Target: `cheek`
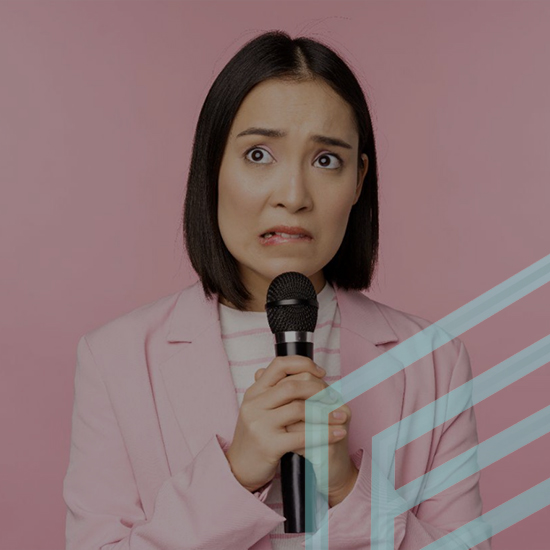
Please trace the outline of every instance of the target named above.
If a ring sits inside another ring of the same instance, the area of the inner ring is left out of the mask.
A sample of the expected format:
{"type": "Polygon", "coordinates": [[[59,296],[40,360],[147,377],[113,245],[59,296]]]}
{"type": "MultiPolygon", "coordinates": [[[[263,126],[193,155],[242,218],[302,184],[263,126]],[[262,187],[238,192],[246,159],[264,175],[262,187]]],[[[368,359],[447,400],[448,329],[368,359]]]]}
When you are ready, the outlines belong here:
{"type": "Polygon", "coordinates": [[[352,205],[352,200],[341,200],[335,199],[332,204],[323,217],[326,221],[326,226],[331,228],[332,233],[335,239],[342,237],[346,229],[352,205]]]}
{"type": "Polygon", "coordinates": [[[226,179],[220,183],[218,193],[218,221],[221,231],[226,233],[235,235],[240,233],[249,232],[249,228],[257,226],[258,199],[254,197],[246,183],[233,177],[232,179],[226,179]]]}
{"type": "Polygon", "coordinates": [[[238,201],[239,191],[239,184],[238,177],[235,176],[234,170],[231,170],[231,166],[226,166],[224,170],[222,165],[218,182],[218,214],[224,217],[229,217],[235,212],[235,205],[238,201]]]}
{"type": "Polygon", "coordinates": [[[219,179],[218,194],[218,201],[219,205],[225,212],[229,212],[236,217],[245,222],[247,221],[243,215],[245,210],[248,214],[257,211],[262,202],[263,191],[262,186],[257,180],[252,178],[247,174],[239,173],[239,170],[235,169],[232,172],[228,171],[226,176],[219,179]]]}
{"type": "Polygon", "coordinates": [[[228,207],[233,205],[236,202],[238,194],[238,183],[230,179],[225,178],[219,182],[218,191],[218,207],[220,211],[228,212],[229,208],[228,207]]]}

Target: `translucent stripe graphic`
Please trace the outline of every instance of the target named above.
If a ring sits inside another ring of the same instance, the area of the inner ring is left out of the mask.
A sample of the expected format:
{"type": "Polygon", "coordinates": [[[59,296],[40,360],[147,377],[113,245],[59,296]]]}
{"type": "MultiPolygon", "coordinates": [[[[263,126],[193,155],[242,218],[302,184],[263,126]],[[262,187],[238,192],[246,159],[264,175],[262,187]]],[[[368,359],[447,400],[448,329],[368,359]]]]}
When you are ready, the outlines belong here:
{"type": "Polygon", "coordinates": [[[539,511],[550,504],[550,478],[549,478],[504,503],[469,523],[457,529],[452,533],[462,540],[462,546],[456,546],[455,539],[451,539],[448,535],[426,546],[421,550],[454,550],[458,548],[470,548],[482,542],[488,538],[486,534],[486,525],[491,525],[495,534],[539,511]]]}
{"type": "Polygon", "coordinates": [[[404,500],[403,507],[396,509],[396,515],[406,511],[499,460],[550,432],[550,405],[490,438],[424,475],[394,491],[404,500]]]}
{"type": "MultiPolygon", "coordinates": [[[[438,348],[546,283],[550,280],[550,254],[442,319],[330,386],[340,394],[341,400],[331,406],[330,410],[334,410],[438,348]]],[[[377,509],[383,518],[388,512],[381,507],[385,502],[381,495],[386,493],[385,484],[389,482],[387,475],[380,471],[376,464],[377,460],[380,465],[393,463],[394,446],[381,441],[377,436],[373,441],[373,456],[372,467],[373,495],[372,508],[374,517],[377,509]],[[374,501],[375,495],[379,502],[374,501]],[[380,494],[375,493],[379,488],[380,494]]],[[[305,457],[317,466],[315,473],[321,481],[328,479],[328,447],[315,447],[319,442],[319,432],[313,435],[306,424],[306,438],[305,457]]],[[[319,527],[313,536],[306,536],[305,546],[307,550],[328,550],[328,502],[315,515],[316,523],[319,527]]],[[[375,532],[379,525],[388,525],[386,521],[379,522],[380,518],[373,517],[372,527],[373,531],[372,541],[390,542],[389,535],[391,534],[391,545],[380,547],[393,548],[393,534],[382,528],[382,532],[375,532]]],[[[306,401],[306,411],[318,400],[326,397],[328,388],[306,401]]],[[[306,498],[306,514],[309,518],[314,514],[315,504],[311,498],[306,498]]],[[[456,534],[451,533],[439,541],[447,538],[457,546],[456,534]]],[[[306,494],[311,494],[311,479],[306,478],[306,494]]],[[[468,409],[472,402],[471,398],[464,403],[464,410],[468,409]]],[[[476,525],[482,524],[486,536],[487,525],[476,520],[476,525]]],[[[392,434],[388,433],[388,441],[392,441],[392,434]]],[[[388,473],[393,478],[393,466],[388,473]]],[[[328,416],[323,416],[324,422],[328,422],[328,416]]],[[[393,532],[393,519],[389,530],[393,532]]],[[[323,490],[327,490],[326,485],[322,485],[323,490]]]]}
{"type": "MultiPolygon", "coordinates": [[[[385,532],[386,547],[393,548],[393,521],[396,516],[453,485],[542,436],[550,431],[550,410],[549,406],[440,466],[396,491],[393,487],[395,478],[393,465],[386,483],[381,472],[376,471],[378,492],[376,500],[385,504],[376,508],[371,518],[375,536],[385,532]]],[[[547,336],[466,383],[419,410],[373,438],[373,446],[380,450],[379,456],[388,461],[391,451],[391,443],[395,438],[392,433],[399,429],[396,449],[400,448],[460,413],[520,379],[550,361],[550,336],[547,336]]],[[[495,525],[486,525],[487,538],[495,533],[495,525]],[[492,532],[487,529],[493,527],[492,532]]],[[[446,543],[442,539],[443,549],[446,543]]],[[[479,524],[485,523],[481,518],[479,524]]]]}
{"type": "MultiPolygon", "coordinates": [[[[464,411],[470,402],[475,405],[524,377],[550,361],[550,335],[538,341],[464,384],[412,414],[375,436],[381,443],[386,439],[397,440],[396,450],[402,447],[464,411]]],[[[392,464],[392,478],[394,475],[394,464],[392,464]]]]}

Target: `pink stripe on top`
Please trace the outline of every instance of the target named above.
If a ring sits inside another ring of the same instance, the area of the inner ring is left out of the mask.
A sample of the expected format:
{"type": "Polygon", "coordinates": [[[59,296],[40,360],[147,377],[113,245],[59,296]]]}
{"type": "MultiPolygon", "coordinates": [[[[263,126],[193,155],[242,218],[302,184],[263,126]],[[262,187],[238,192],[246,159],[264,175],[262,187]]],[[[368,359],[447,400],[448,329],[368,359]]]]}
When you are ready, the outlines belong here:
{"type": "MultiPolygon", "coordinates": [[[[223,344],[226,352],[239,406],[241,405],[246,391],[254,382],[254,373],[260,368],[267,368],[275,356],[273,337],[267,321],[266,312],[242,312],[219,303],[219,310],[223,344]]],[[[340,315],[335,293],[331,285],[327,282],[317,297],[319,304],[318,320],[314,334],[314,362],[325,369],[327,373],[323,380],[328,384],[340,379],[340,315]]],[[[304,534],[284,534],[284,523],[280,523],[269,533],[273,550],[303,550],[304,534]]],[[[264,503],[281,515],[283,515],[280,475],[279,467],[264,503]]]]}

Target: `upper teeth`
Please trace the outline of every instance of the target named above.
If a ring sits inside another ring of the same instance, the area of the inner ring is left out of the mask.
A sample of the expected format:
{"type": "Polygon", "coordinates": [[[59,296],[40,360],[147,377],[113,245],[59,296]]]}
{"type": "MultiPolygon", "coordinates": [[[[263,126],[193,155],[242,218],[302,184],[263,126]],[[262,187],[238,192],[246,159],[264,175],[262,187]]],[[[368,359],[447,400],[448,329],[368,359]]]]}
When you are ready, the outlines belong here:
{"type": "Polygon", "coordinates": [[[300,234],[290,234],[279,232],[272,232],[270,233],[266,233],[264,236],[268,238],[274,235],[279,235],[285,238],[297,238],[304,237],[304,235],[300,234]]]}

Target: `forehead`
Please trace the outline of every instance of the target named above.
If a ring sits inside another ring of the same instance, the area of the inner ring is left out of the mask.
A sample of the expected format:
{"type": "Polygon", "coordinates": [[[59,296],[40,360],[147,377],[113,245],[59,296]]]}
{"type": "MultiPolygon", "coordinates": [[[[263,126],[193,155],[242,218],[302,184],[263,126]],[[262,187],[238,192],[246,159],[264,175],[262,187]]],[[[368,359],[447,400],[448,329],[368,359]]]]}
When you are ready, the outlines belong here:
{"type": "Polygon", "coordinates": [[[327,84],[319,80],[302,82],[274,80],[267,80],[255,86],[244,99],[233,122],[231,133],[233,137],[250,126],[261,126],[289,131],[318,132],[329,132],[352,142],[357,135],[353,111],[350,105],[342,98],[327,84]]]}

